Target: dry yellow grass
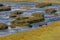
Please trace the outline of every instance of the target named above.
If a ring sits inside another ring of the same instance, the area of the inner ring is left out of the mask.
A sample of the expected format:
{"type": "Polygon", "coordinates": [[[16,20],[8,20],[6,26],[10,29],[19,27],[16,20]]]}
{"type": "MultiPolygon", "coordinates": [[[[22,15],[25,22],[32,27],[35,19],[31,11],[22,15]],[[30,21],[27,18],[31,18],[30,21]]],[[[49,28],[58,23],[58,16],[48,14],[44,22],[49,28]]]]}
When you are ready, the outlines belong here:
{"type": "Polygon", "coordinates": [[[5,1],[1,0],[0,1],[1,2],[47,2],[52,3],[56,3],[60,4],[60,0],[3,0],[5,1]]]}
{"type": "Polygon", "coordinates": [[[32,0],[30,1],[37,2],[42,2],[51,3],[56,4],[60,4],[60,0],[32,0]]]}
{"type": "Polygon", "coordinates": [[[60,0],[3,0],[5,1],[1,0],[0,1],[1,2],[47,2],[52,3],[56,3],[60,4],[60,0]]]}
{"type": "Polygon", "coordinates": [[[60,21],[57,21],[50,23],[47,25],[45,25],[41,27],[30,30],[26,31],[13,34],[6,36],[0,37],[0,40],[60,40],[60,30],[59,32],[60,28],[60,21]]]}

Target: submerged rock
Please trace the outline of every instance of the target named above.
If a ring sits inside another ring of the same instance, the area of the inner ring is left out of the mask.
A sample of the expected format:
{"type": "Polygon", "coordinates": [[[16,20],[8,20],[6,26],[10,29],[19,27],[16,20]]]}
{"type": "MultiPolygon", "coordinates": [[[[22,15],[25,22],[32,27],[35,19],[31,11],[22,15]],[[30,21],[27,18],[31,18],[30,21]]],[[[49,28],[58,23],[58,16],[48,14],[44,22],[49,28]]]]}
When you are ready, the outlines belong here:
{"type": "Polygon", "coordinates": [[[11,27],[13,28],[17,26],[21,27],[25,26],[29,26],[29,23],[26,22],[21,20],[20,21],[16,20],[11,22],[12,26],[11,27]],[[14,23],[13,24],[13,22],[14,22],[14,23]]]}
{"type": "Polygon", "coordinates": [[[58,11],[52,8],[48,8],[44,11],[49,14],[53,14],[58,11]]]}
{"type": "Polygon", "coordinates": [[[51,6],[53,4],[49,3],[39,3],[34,7],[38,8],[42,8],[47,6],[51,6]]]}
{"type": "Polygon", "coordinates": [[[23,6],[19,8],[22,10],[28,10],[32,8],[34,6],[23,6]]]}
{"type": "Polygon", "coordinates": [[[0,6],[0,11],[10,11],[11,10],[11,6],[5,6],[7,5],[3,6],[0,6]]]}
{"type": "Polygon", "coordinates": [[[8,26],[5,24],[4,23],[0,23],[0,30],[8,29],[8,26]]]}

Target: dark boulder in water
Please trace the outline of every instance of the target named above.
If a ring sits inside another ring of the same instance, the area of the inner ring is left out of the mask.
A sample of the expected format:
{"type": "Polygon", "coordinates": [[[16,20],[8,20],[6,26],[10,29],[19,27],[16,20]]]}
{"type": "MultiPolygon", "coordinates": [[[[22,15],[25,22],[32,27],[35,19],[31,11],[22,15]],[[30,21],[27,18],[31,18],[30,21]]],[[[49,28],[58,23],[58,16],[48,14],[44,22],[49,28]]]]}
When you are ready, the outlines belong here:
{"type": "Polygon", "coordinates": [[[1,4],[0,3],[0,7],[5,5],[1,4]]]}
{"type": "Polygon", "coordinates": [[[0,30],[4,30],[9,28],[8,27],[6,24],[2,23],[0,23],[0,30]]]}
{"type": "Polygon", "coordinates": [[[58,11],[52,8],[48,8],[44,11],[49,14],[53,14],[58,11]]]}
{"type": "Polygon", "coordinates": [[[30,28],[32,28],[32,25],[29,25],[30,28]]]}
{"type": "Polygon", "coordinates": [[[0,11],[10,11],[11,10],[11,6],[9,6],[3,5],[5,6],[0,6],[0,11]]]}

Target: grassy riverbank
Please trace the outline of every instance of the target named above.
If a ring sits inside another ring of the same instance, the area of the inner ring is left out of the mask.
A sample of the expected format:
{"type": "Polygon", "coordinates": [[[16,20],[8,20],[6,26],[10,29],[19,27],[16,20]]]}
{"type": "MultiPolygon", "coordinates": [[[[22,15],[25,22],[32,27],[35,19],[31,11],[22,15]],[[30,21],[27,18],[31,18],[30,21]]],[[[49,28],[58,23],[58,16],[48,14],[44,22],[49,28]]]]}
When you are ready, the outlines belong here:
{"type": "Polygon", "coordinates": [[[3,0],[5,1],[1,0],[0,1],[1,2],[46,2],[47,4],[47,2],[56,4],[60,4],[60,0],[3,0]]]}
{"type": "Polygon", "coordinates": [[[60,30],[59,32],[60,28],[60,21],[57,21],[50,23],[41,27],[30,30],[26,31],[13,34],[6,36],[0,37],[0,40],[60,40],[60,30]]]}

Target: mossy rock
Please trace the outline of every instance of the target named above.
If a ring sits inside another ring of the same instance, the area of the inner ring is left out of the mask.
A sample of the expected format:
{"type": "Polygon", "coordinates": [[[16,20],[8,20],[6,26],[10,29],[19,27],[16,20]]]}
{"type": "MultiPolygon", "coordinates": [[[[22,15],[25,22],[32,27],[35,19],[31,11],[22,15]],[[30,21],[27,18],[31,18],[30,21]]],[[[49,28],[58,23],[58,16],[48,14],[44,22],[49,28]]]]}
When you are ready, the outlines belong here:
{"type": "Polygon", "coordinates": [[[48,8],[44,11],[49,14],[53,14],[58,11],[52,8],[48,8]]]}
{"type": "Polygon", "coordinates": [[[43,17],[39,18],[41,17],[33,17],[35,18],[30,18],[26,21],[29,23],[35,23],[44,21],[44,18],[43,17]]]}
{"type": "Polygon", "coordinates": [[[4,23],[0,23],[0,30],[8,29],[8,26],[5,24],[4,23]]]}
{"type": "Polygon", "coordinates": [[[20,20],[29,19],[29,17],[25,17],[23,16],[21,17],[17,17],[16,20],[20,20]]]}
{"type": "Polygon", "coordinates": [[[59,16],[59,15],[55,13],[56,14],[52,14],[55,16],[59,16]]]}
{"type": "Polygon", "coordinates": [[[21,16],[19,15],[23,13],[24,12],[18,11],[15,11],[11,12],[11,13],[9,17],[17,17],[17,15],[21,16]]]}
{"type": "Polygon", "coordinates": [[[11,22],[11,25],[20,26],[20,27],[23,26],[28,26],[30,24],[26,22],[25,19],[19,19],[21,18],[17,19],[11,22]]]}
{"type": "Polygon", "coordinates": [[[21,24],[16,24],[16,26],[21,26],[19,27],[28,26],[31,24],[27,23],[19,23],[21,24]]]}
{"type": "Polygon", "coordinates": [[[49,3],[39,3],[34,7],[38,8],[42,8],[47,6],[51,6],[53,4],[49,3]]]}
{"type": "Polygon", "coordinates": [[[17,26],[23,27],[23,26],[29,26],[29,23],[26,23],[26,22],[21,20],[21,21],[18,21],[18,20],[14,21],[15,23],[13,24],[13,22],[10,23],[12,24],[12,27],[16,27],[17,26]],[[14,25],[14,26],[13,26],[14,25]]]}
{"type": "Polygon", "coordinates": [[[24,21],[20,20],[22,21],[15,20],[17,21],[13,21],[12,20],[11,25],[12,23],[11,28],[15,28],[17,26],[22,27],[26,26],[33,27],[30,25],[31,24],[26,22],[23,20],[24,21]],[[14,22],[15,22],[15,23],[14,24],[14,22]]]}
{"type": "Polygon", "coordinates": [[[0,11],[10,11],[11,10],[11,6],[1,6],[0,9],[0,11]]]}
{"type": "Polygon", "coordinates": [[[17,15],[17,13],[15,12],[11,12],[10,17],[9,15],[10,19],[12,17],[16,17],[17,15]]]}
{"type": "Polygon", "coordinates": [[[11,28],[16,28],[16,25],[12,24],[14,25],[11,25],[11,28]]]}
{"type": "Polygon", "coordinates": [[[29,23],[33,23],[40,22],[44,20],[44,14],[41,12],[34,12],[33,11],[32,16],[31,15],[27,21],[29,23]]]}
{"type": "Polygon", "coordinates": [[[39,18],[43,17],[44,17],[44,16],[43,12],[36,12],[32,13],[32,16],[37,17],[41,17],[39,18]]]}

